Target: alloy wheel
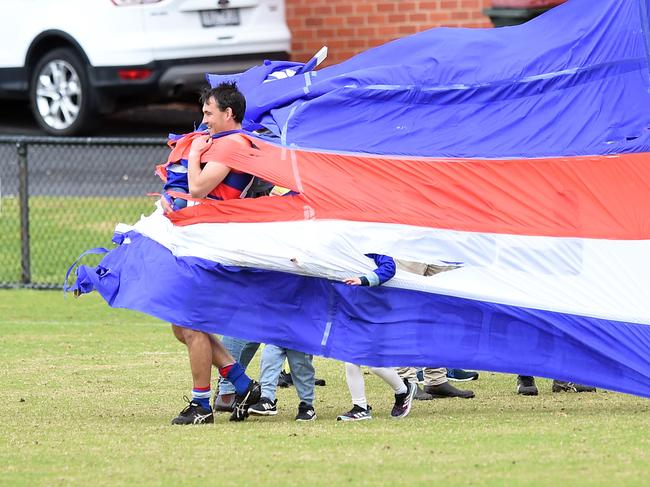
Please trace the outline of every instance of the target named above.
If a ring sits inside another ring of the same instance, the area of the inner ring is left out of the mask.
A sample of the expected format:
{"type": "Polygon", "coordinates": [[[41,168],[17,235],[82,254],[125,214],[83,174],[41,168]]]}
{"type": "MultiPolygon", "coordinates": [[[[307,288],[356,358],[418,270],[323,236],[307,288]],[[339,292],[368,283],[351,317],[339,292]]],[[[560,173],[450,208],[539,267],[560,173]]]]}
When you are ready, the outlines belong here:
{"type": "Polygon", "coordinates": [[[36,105],[41,117],[46,124],[56,130],[65,130],[77,120],[83,99],[83,97],[79,75],[72,65],[65,60],[54,59],[43,66],[37,77],[36,92],[36,105]]]}

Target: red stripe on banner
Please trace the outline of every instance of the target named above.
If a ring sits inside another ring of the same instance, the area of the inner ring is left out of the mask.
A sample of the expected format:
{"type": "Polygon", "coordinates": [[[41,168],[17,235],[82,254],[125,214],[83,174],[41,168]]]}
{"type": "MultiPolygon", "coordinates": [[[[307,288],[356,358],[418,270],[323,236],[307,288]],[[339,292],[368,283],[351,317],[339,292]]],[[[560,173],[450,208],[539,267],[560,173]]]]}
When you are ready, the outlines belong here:
{"type": "MultiPolygon", "coordinates": [[[[239,149],[227,164],[232,167],[301,193],[293,196],[212,202],[184,209],[169,216],[177,226],[205,222],[262,222],[298,220],[311,218],[394,223],[471,232],[635,240],[650,238],[650,157],[649,153],[517,160],[402,158],[325,153],[286,149],[254,139],[257,149],[239,149]]],[[[210,160],[209,150],[203,160],[210,160]]]]}

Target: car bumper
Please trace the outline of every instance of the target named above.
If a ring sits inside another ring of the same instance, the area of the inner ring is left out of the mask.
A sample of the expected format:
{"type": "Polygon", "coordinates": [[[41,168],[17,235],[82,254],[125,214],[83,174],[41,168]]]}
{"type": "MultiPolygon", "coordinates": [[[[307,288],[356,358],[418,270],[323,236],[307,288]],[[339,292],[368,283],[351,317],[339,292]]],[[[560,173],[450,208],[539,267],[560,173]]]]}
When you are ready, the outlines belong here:
{"type": "Polygon", "coordinates": [[[142,95],[152,99],[173,99],[194,94],[207,85],[205,73],[220,74],[227,74],[243,72],[253,66],[261,64],[265,59],[278,60],[288,60],[290,55],[286,52],[269,52],[262,53],[178,60],[165,60],[155,61],[144,65],[132,66],[89,67],[90,84],[103,96],[116,99],[138,95],[142,95]],[[145,79],[139,80],[124,80],[120,78],[118,72],[123,69],[127,70],[140,69],[146,69],[151,71],[151,75],[145,79]]]}

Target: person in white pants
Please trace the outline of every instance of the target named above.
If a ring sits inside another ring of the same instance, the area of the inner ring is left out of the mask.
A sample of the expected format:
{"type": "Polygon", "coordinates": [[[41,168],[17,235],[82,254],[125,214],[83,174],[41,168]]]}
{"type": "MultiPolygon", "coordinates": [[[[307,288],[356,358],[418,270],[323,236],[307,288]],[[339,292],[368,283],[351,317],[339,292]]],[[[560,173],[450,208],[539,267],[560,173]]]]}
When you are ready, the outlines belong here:
{"type": "MultiPolygon", "coordinates": [[[[345,363],[346,375],[346,379],[353,403],[353,408],[349,411],[337,417],[338,421],[356,421],[372,419],[371,406],[367,404],[365,392],[365,383],[361,366],[349,363],[345,363]]],[[[382,367],[369,367],[370,371],[382,379],[393,389],[395,396],[395,402],[391,412],[391,417],[396,419],[407,416],[410,412],[413,400],[416,390],[416,384],[401,379],[394,368],[382,367]]]]}
{"type": "MultiPolygon", "coordinates": [[[[359,365],[346,363],[346,379],[350,392],[354,408],[336,418],[340,421],[355,421],[371,419],[371,407],[367,404],[363,374],[359,365]]],[[[391,418],[402,418],[409,414],[415,393],[417,389],[417,385],[401,379],[394,368],[387,368],[371,367],[370,370],[385,381],[393,389],[395,396],[395,402],[391,412],[391,418]]],[[[367,257],[372,258],[377,266],[375,270],[363,276],[351,278],[344,280],[346,284],[354,286],[378,286],[392,278],[395,273],[395,261],[390,257],[378,254],[366,254],[367,257]]]]}

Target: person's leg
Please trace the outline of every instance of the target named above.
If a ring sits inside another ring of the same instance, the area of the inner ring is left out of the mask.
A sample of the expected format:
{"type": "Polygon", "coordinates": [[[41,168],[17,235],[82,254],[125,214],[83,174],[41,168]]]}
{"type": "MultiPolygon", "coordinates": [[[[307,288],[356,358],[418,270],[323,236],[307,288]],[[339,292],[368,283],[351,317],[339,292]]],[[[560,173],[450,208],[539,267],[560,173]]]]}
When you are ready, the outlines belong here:
{"type": "Polygon", "coordinates": [[[233,421],[244,421],[248,415],[248,408],[260,400],[261,390],[258,382],[251,379],[245,372],[244,367],[229,354],[218,339],[213,338],[216,349],[223,353],[224,361],[219,363],[219,374],[230,382],[234,386],[236,393],[236,397],[233,411],[230,420],[233,421]]]}
{"type": "Polygon", "coordinates": [[[208,334],[189,329],[184,329],[183,332],[186,346],[187,346],[194,387],[197,387],[210,389],[212,359],[212,343],[208,334]]]}
{"type": "Polygon", "coordinates": [[[448,380],[452,381],[461,382],[465,382],[474,380],[478,380],[479,376],[479,372],[462,369],[454,368],[456,369],[447,369],[447,376],[448,380]]]}
{"type": "MultiPolygon", "coordinates": [[[[225,349],[229,351],[233,358],[241,363],[241,352],[246,344],[246,340],[224,335],[221,338],[221,343],[225,349]]],[[[226,379],[219,377],[219,395],[230,394],[235,394],[235,387],[226,379]]]]}
{"type": "MultiPolygon", "coordinates": [[[[194,389],[210,392],[211,368],[213,358],[213,353],[211,340],[209,335],[207,334],[172,324],[172,330],[175,337],[187,346],[194,389]]],[[[197,402],[203,406],[207,405],[209,407],[209,397],[206,405],[204,398],[205,394],[201,394],[200,398],[193,395],[193,399],[201,399],[197,402]]]]}
{"type": "Polygon", "coordinates": [[[315,378],[315,371],[312,362],[313,357],[303,352],[292,350],[286,350],[287,356],[292,375],[294,385],[300,401],[298,408],[298,412],[295,418],[298,421],[313,421],[316,417],[315,410],[313,404],[314,400],[315,378]]]}
{"type": "Polygon", "coordinates": [[[186,328],[183,328],[183,334],[184,342],[187,346],[194,385],[203,389],[207,388],[209,391],[211,376],[211,366],[215,363],[219,368],[220,373],[232,382],[238,394],[242,394],[248,387],[251,381],[245,374],[242,366],[235,360],[218,339],[206,333],[186,328]]]}
{"type": "Polygon", "coordinates": [[[391,411],[391,417],[396,418],[401,418],[407,416],[411,409],[412,402],[416,393],[417,385],[415,382],[410,382],[406,379],[402,379],[398,374],[396,368],[380,367],[370,367],[371,372],[380,377],[393,389],[395,397],[395,402],[391,411]]]}
{"type": "Polygon", "coordinates": [[[211,338],[208,334],[172,325],[174,336],[187,346],[193,383],[192,398],[188,406],[173,420],[171,424],[197,424],[213,422],[213,414],[209,403],[211,394],[210,389],[212,358],[213,359],[211,338]]]}
{"type": "Polygon", "coordinates": [[[258,382],[250,379],[239,362],[233,362],[233,363],[219,367],[219,371],[220,375],[228,380],[234,387],[236,392],[236,396],[232,414],[229,421],[244,421],[248,416],[248,409],[259,401],[261,396],[261,389],[258,382]]]}
{"type": "Polygon", "coordinates": [[[239,361],[245,369],[250,363],[260,347],[260,343],[256,342],[250,342],[250,341],[246,343],[241,352],[239,361]]]}
{"type": "Polygon", "coordinates": [[[424,275],[427,269],[427,264],[399,259],[394,259],[396,264],[397,269],[405,271],[411,273],[419,275],[424,275]]]}
{"type": "Polygon", "coordinates": [[[425,392],[421,388],[418,383],[420,382],[418,375],[418,371],[421,371],[423,374],[423,369],[412,367],[399,367],[396,369],[399,376],[403,379],[412,384],[415,384],[416,387],[414,399],[417,400],[432,400],[433,396],[425,392]]]}
{"type": "MultiPolygon", "coordinates": [[[[228,336],[223,336],[221,341],[223,346],[231,355],[234,361],[238,361],[245,370],[252,356],[248,357],[248,362],[244,362],[242,359],[243,351],[250,342],[249,341],[228,336]]],[[[230,394],[235,394],[235,388],[227,379],[220,377],[218,384],[218,392],[219,396],[222,396],[230,394]]],[[[215,364],[216,368],[220,365],[215,364]]]]}
{"type": "Polygon", "coordinates": [[[337,417],[337,421],[354,421],[371,419],[371,408],[367,403],[365,395],[365,385],[362,372],[360,366],[349,363],[345,363],[346,375],[346,379],[353,403],[353,408],[349,411],[337,417]]]}
{"type": "Polygon", "coordinates": [[[453,397],[468,398],[474,398],[474,392],[470,390],[460,390],[450,384],[446,376],[446,368],[424,368],[424,382],[425,384],[424,391],[429,394],[434,398],[449,398],[453,397]]]}
{"type": "Polygon", "coordinates": [[[402,394],[407,392],[407,387],[403,379],[399,376],[397,372],[394,368],[384,367],[370,367],[370,371],[379,377],[387,383],[393,390],[395,394],[402,394]]]}
{"type": "Polygon", "coordinates": [[[213,347],[216,352],[219,374],[230,382],[235,388],[236,395],[233,412],[230,418],[231,421],[243,421],[248,415],[248,408],[259,401],[261,392],[260,387],[258,382],[251,379],[245,372],[245,368],[236,360],[232,356],[218,339],[211,337],[214,343],[213,347]]]}
{"type": "Polygon", "coordinates": [[[439,385],[444,383],[448,380],[446,376],[446,368],[424,368],[424,382],[425,386],[434,386],[439,385]]]}
{"type": "Polygon", "coordinates": [[[312,362],[314,357],[303,352],[292,350],[286,350],[286,353],[293,379],[294,386],[296,387],[296,392],[300,400],[308,404],[313,404],[315,392],[315,370],[312,362]]]}
{"type": "MultiPolygon", "coordinates": [[[[230,419],[234,421],[242,421],[248,416],[247,410],[250,405],[255,403],[259,400],[260,390],[259,385],[256,381],[252,381],[245,373],[244,369],[232,356],[218,339],[206,333],[172,325],[174,334],[179,340],[187,345],[193,378],[196,384],[202,384],[207,379],[209,388],[212,364],[216,365],[221,376],[227,378],[235,388],[237,396],[235,409],[230,419]]],[[[205,390],[205,386],[199,385],[203,390],[205,390]]]]}
{"type": "Polygon", "coordinates": [[[517,393],[522,395],[531,396],[538,396],[538,389],[535,383],[535,380],[533,376],[527,376],[517,375],[517,393]]]}
{"type": "Polygon", "coordinates": [[[171,324],[172,331],[176,339],[182,343],[185,344],[185,340],[183,334],[183,328],[174,324],[171,324]]]}
{"type": "Polygon", "coordinates": [[[365,394],[365,382],[363,377],[363,373],[360,366],[349,363],[345,363],[346,379],[353,405],[357,405],[367,410],[367,402],[365,394]]]}
{"type": "Polygon", "coordinates": [[[557,380],[553,380],[552,387],[552,392],[596,392],[596,388],[592,386],[585,385],[567,381],[562,381],[555,379],[557,380]]]}
{"type": "Polygon", "coordinates": [[[433,276],[439,273],[454,270],[459,268],[459,265],[444,265],[428,264],[423,274],[425,276],[433,276]]]}
{"type": "Polygon", "coordinates": [[[209,382],[212,370],[206,371],[206,362],[216,366],[219,370],[221,376],[227,378],[233,385],[238,394],[244,393],[252,380],[246,375],[242,366],[230,353],[218,339],[209,334],[191,329],[172,325],[174,335],[187,346],[189,351],[192,374],[199,382],[203,383],[207,377],[209,382]]]}
{"type": "MultiPolygon", "coordinates": [[[[217,368],[223,365],[231,362],[235,360],[228,350],[217,340],[213,336],[208,334],[210,338],[211,348],[211,356],[212,364],[217,368]]],[[[189,329],[171,323],[173,333],[177,340],[186,345],[185,330],[189,329]]],[[[199,334],[203,332],[195,332],[199,334]]]]}
{"type": "Polygon", "coordinates": [[[417,372],[418,368],[412,367],[398,367],[396,370],[398,374],[401,378],[413,383],[418,383],[417,372]]]}
{"type": "Polygon", "coordinates": [[[286,349],[274,345],[266,344],[262,352],[261,363],[260,380],[262,397],[266,398],[273,402],[276,400],[277,381],[283,366],[287,353],[286,349]]]}
{"type": "Polygon", "coordinates": [[[256,403],[251,405],[248,410],[249,414],[260,416],[271,416],[277,414],[276,390],[279,376],[285,361],[287,351],[283,348],[268,344],[263,349],[261,358],[260,371],[261,397],[256,403]]]}
{"type": "Polygon", "coordinates": [[[221,368],[228,365],[234,363],[239,363],[232,355],[223,345],[219,339],[212,335],[208,335],[210,338],[212,346],[212,355],[213,359],[212,361],[216,368],[221,368]]]}

